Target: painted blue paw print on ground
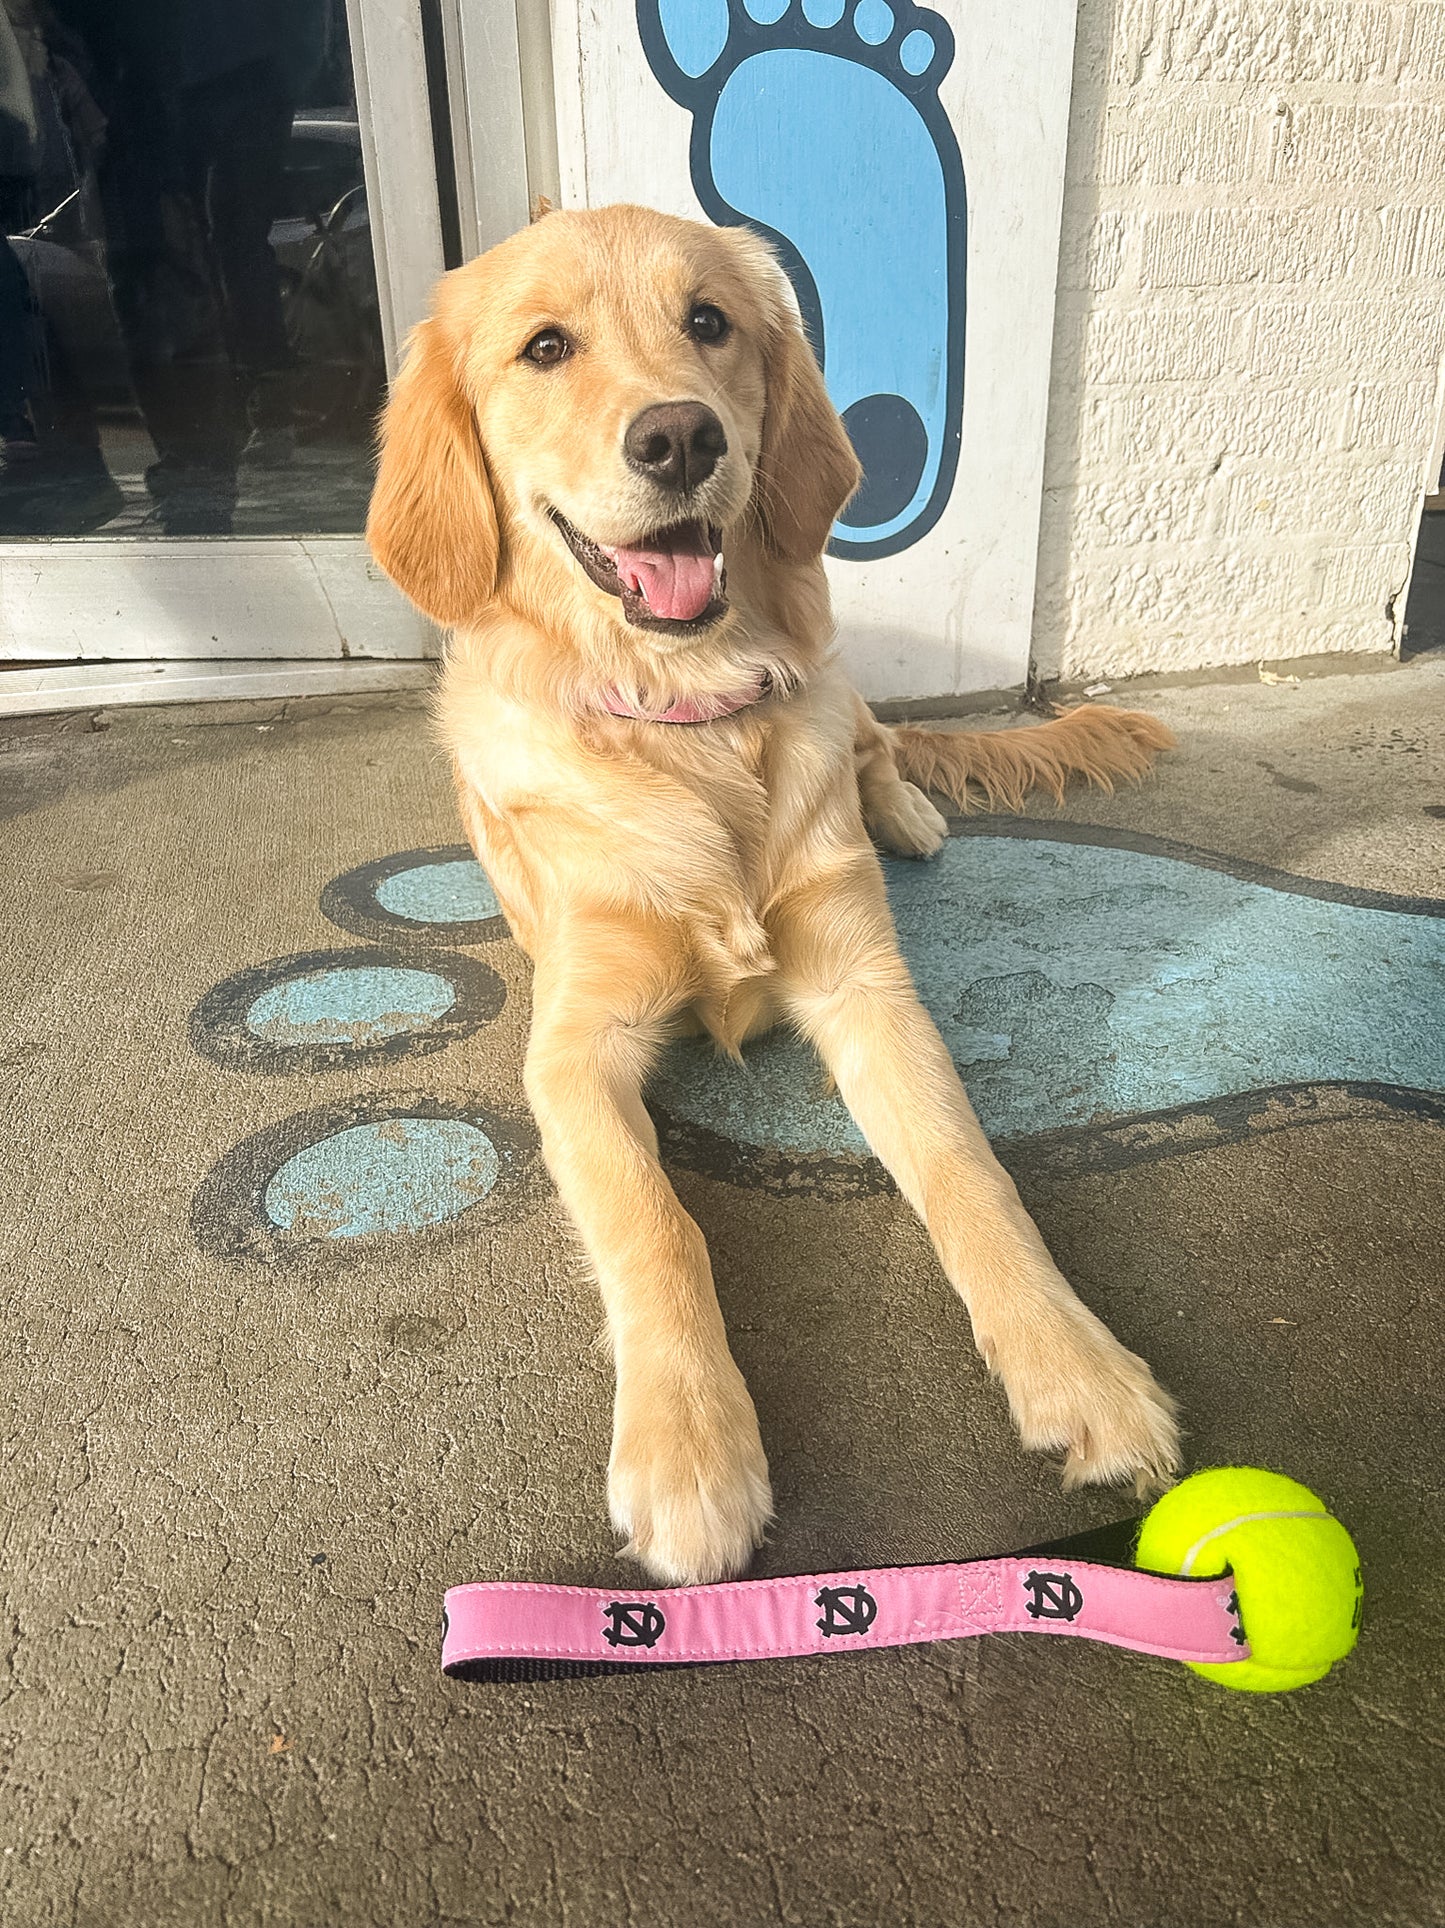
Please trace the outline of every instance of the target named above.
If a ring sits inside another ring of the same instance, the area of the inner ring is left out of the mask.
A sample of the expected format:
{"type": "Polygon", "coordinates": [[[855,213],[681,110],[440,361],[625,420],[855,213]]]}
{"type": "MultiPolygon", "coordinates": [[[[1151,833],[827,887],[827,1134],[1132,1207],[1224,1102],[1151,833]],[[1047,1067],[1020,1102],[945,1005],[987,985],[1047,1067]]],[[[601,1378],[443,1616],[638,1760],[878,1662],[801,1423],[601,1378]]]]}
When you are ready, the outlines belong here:
{"type": "Polygon", "coordinates": [[[666,93],[692,112],[691,175],[699,203],[719,225],[752,225],[777,247],[787,268],[829,388],[865,471],[864,484],[835,527],[830,554],[862,561],[908,548],[934,525],[948,500],[957,468],[962,419],[967,217],[964,166],[937,88],[953,59],[953,35],[941,16],[903,0],[638,0],[639,33],[650,67],[666,93]]]}
{"type": "MultiPolygon", "coordinates": [[[[1437,1021],[1445,975],[1445,904],[1318,883],[1157,840],[1079,826],[992,822],[977,830],[963,823],[931,863],[886,862],[890,900],[911,972],[991,1138],[1045,1148],[1052,1169],[1105,1167],[1370,1108],[1445,1121],[1445,1028],[1437,1021]]],[[[731,1176],[793,1187],[810,1176],[823,1188],[868,1189],[885,1182],[841,1100],[826,1092],[809,1048],[778,1031],[748,1047],[742,1073],[691,1040],[674,1048],[650,1090],[675,1151],[731,1176]]]]}
{"type": "MultiPolygon", "coordinates": [[[[279,1075],[340,1070],[445,1049],[491,1022],[505,1005],[505,985],[490,966],[449,946],[490,942],[507,934],[497,901],[466,846],[404,852],[345,874],[325,887],[321,909],[344,930],[383,942],[289,956],[237,974],[210,990],[190,1015],[190,1036],[196,1051],[226,1069],[279,1075]]],[[[309,1250],[348,1247],[360,1239],[427,1231],[516,1205],[532,1186],[537,1139],[531,1121],[484,1103],[443,1104],[423,1090],[335,1104],[294,1115],[243,1140],[209,1174],[193,1202],[192,1225],[203,1248],[232,1258],[289,1259],[309,1250]]]]}
{"type": "Polygon", "coordinates": [[[502,981],[488,966],[454,953],[422,970],[402,951],[371,948],[307,953],[285,958],[230,978],[210,991],[190,1016],[191,1041],[200,1054],[227,1066],[266,1071],[318,1071],[376,1059],[438,1050],[494,1019],[506,996],[502,981]]]}
{"type": "Polygon", "coordinates": [[[421,1091],[323,1107],[292,1116],[239,1142],[208,1175],[192,1204],[192,1227],[203,1250],[231,1259],[292,1260],[309,1250],[351,1248],[357,1240],[402,1234],[417,1234],[513,1208],[532,1191],[536,1142],[530,1119],[503,1115],[485,1105],[446,1105],[421,1091]]]}
{"type": "MultiPolygon", "coordinates": [[[[1341,1116],[1399,1113],[1445,1126],[1445,1030],[1437,1021],[1445,968],[1445,901],[1409,899],[1303,879],[1156,839],[1066,824],[964,819],[931,863],[886,862],[889,892],[906,958],[990,1135],[1054,1173],[1104,1169],[1341,1116]]],[[[333,922],[374,943],[284,958],[225,980],[191,1014],[196,1049],[232,1072],[317,1072],[448,1048],[495,1018],[506,992],[490,967],[449,947],[506,938],[495,896],[464,846],[397,853],[328,883],[320,903],[333,922]]],[[[196,1197],[192,1223],[206,1250],[268,1260],[512,1212],[541,1187],[533,1123],[485,1103],[443,1104],[423,1091],[342,1102],[297,1114],[242,1141],[212,1171],[196,1197]]],[[[647,1095],[669,1158],[737,1183],[834,1195],[878,1190],[889,1183],[805,1046],[780,1030],[748,1046],[742,1070],[697,1040],[671,1046],[647,1095]]]]}
{"type": "Polygon", "coordinates": [[[466,844],[404,851],[362,865],[327,884],[321,894],[320,909],[330,921],[350,933],[408,949],[429,949],[442,945],[486,943],[510,935],[492,887],[466,844]]]}

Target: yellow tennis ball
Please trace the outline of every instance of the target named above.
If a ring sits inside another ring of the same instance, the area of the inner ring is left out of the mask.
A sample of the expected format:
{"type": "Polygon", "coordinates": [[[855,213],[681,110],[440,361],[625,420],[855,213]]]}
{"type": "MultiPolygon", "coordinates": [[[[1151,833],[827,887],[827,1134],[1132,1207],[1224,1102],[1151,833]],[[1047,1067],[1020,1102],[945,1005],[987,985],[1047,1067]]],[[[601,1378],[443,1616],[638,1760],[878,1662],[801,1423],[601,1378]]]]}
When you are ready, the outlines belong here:
{"type": "Polygon", "coordinates": [[[1279,1474],[1248,1467],[1221,1467],[1192,1475],[1163,1496],[1142,1522],[1135,1555],[1136,1566],[1163,1574],[1210,1577],[1231,1571],[1250,1658],[1234,1663],[1188,1663],[1196,1673],[1231,1688],[1254,1692],[1282,1692],[1320,1679],[1355,1646],[1361,1617],[1362,1588],[1359,1558],[1349,1534],[1308,1488],[1279,1474]]]}

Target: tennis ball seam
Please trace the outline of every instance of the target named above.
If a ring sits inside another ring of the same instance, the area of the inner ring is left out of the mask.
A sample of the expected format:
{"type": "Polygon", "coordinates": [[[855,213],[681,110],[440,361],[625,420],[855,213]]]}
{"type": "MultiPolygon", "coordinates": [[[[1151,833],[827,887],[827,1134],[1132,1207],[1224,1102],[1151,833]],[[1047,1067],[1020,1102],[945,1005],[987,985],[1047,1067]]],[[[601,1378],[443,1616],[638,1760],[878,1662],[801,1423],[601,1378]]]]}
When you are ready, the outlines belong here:
{"type": "Polygon", "coordinates": [[[1179,1568],[1181,1576],[1192,1576],[1195,1563],[1210,1543],[1246,1524],[1272,1520],[1295,1519],[1329,1520],[1334,1517],[1320,1508],[1259,1511],[1238,1515],[1208,1531],[1188,1549],[1179,1568]]]}

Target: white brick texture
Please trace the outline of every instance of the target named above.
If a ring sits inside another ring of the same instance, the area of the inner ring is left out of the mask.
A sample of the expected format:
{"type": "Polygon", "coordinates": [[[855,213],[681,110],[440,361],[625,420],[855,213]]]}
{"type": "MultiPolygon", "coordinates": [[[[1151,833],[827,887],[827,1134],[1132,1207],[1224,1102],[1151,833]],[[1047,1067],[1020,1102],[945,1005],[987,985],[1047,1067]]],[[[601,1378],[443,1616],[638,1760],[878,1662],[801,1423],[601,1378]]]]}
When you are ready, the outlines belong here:
{"type": "Polygon", "coordinates": [[[1441,429],[1445,339],[1445,0],[1080,0],[1034,629],[1034,661],[1041,676],[1106,676],[1395,646],[1420,507],[1441,429]]]}

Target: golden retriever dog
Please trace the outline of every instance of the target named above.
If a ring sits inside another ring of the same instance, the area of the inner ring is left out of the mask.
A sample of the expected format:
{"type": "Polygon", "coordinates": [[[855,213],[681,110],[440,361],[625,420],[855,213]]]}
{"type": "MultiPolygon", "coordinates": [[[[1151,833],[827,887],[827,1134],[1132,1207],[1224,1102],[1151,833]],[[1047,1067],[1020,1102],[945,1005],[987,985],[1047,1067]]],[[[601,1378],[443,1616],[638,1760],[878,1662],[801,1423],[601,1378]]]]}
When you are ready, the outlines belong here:
{"type": "Polygon", "coordinates": [[[606,1313],[617,1379],[608,1493],[613,1522],[650,1573],[669,1582],[706,1582],[744,1570],[772,1515],[768,1466],[752,1401],[729,1349],[703,1238],[667,1181],[643,1093],[668,1036],[701,1025],[728,1055],[778,1020],[810,1039],[874,1151],[923,1220],[1027,1448],[1062,1451],[1065,1483],[1168,1480],[1179,1445],[1172,1401],[1067,1285],[988,1144],[899,952],[874,843],[921,858],[938,849],[947,826],[923,791],[931,786],[965,808],[970,784],[1012,803],[1029,785],[1138,777],[1172,738],[1148,716],[1085,706],[1036,727],[985,735],[884,727],[852,690],[836,659],[822,550],[860,475],[777,262],[758,237],[624,206],[550,214],[441,281],[431,316],[415,329],[386,410],[368,537],[379,564],[422,611],[451,632],[439,708],[469,837],[536,972],[525,1079],[549,1168],[594,1270],[606,1313]]]}

